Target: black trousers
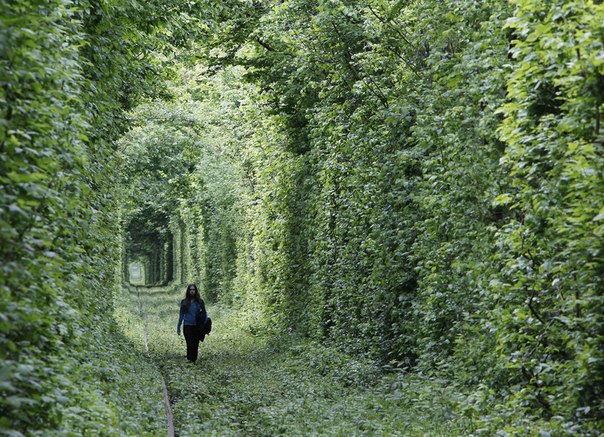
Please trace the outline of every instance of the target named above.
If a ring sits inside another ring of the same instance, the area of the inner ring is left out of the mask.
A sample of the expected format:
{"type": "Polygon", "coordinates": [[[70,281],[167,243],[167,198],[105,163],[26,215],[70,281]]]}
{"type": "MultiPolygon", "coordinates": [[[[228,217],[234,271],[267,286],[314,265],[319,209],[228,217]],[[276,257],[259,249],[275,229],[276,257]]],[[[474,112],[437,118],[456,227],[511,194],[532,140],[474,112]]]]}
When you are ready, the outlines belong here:
{"type": "Polygon", "coordinates": [[[186,342],[187,348],[187,359],[192,362],[196,361],[198,357],[198,352],[200,339],[197,330],[197,326],[187,325],[183,325],[183,331],[186,342]]]}

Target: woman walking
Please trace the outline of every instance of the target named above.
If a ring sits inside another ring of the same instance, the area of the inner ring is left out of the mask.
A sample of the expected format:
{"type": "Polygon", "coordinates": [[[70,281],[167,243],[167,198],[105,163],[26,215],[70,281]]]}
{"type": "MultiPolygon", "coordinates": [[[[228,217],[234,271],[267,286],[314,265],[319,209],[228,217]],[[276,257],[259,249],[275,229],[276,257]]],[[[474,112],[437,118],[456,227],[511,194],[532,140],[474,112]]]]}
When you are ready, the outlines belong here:
{"type": "Polygon", "coordinates": [[[180,311],[176,334],[180,335],[181,331],[181,326],[184,321],[183,331],[187,347],[187,358],[190,362],[195,363],[197,359],[200,339],[200,330],[197,325],[205,323],[207,316],[204,302],[201,298],[195,284],[189,284],[185,293],[185,297],[180,304],[180,311]]]}

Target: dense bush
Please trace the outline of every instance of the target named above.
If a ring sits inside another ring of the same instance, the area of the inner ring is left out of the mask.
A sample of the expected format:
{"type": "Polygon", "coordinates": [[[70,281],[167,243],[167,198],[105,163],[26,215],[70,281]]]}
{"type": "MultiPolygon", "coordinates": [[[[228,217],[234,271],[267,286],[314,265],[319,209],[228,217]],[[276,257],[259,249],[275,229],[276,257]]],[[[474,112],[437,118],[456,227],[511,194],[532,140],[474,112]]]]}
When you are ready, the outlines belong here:
{"type": "Polygon", "coordinates": [[[123,131],[122,111],[132,105],[161,78],[156,75],[146,80],[153,66],[143,58],[151,39],[141,29],[152,30],[153,20],[139,21],[140,9],[135,3],[53,0],[45,2],[25,1],[0,1],[0,254],[2,261],[0,277],[0,430],[16,435],[39,435],[97,433],[143,432],[145,428],[120,420],[121,408],[131,408],[120,399],[105,395],[120,387],[134,390],[130,375],[132,360],[141,366],[135,352],[121,345],[123,338],[112,326],[113,295],[116,285],[116,264],[120,258],[119,230],[113,196],[115,161],[112,143],[123,131]]]}
{"type": "Polygon", "coordinates": [[[240,200],[243,226],[238,237],[236,289],[255,323],[275,331],[294,329],[398,366],[415,366],[425,372],[439,371],[480,390],[467,411],[486,423],[486,428],[521,432],[533,426],[554,430],[584,431],[601,426],[602,300],[601,196],[602,8],[597,2],[518,1],[514,2],[371,2],[365,5],[344,1],[291,0],[269,8],[257,8],[242,22],[243,8],[219,22],[205,56],[212,61],[245,66],[244,79],[259,86],[256,101],[241,99],[243,118],[233,119],[241,135],[240,165],[250,185],[240,200]],[[502,405],[497,421],[487,413],[494,402],[502,405]],[[224,41],[248,41],[222,51],[224,41]]]}

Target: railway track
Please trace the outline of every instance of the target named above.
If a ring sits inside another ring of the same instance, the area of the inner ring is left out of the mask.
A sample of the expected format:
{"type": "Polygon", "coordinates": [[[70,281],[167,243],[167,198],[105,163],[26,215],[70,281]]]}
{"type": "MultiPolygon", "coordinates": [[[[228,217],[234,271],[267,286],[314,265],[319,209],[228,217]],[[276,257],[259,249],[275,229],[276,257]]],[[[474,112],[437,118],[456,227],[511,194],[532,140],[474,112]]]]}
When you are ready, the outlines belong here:
{"type": "MultiPolygon", "coordinates": [[[[166,427],[167,437],[175,437],[175,432],[172,408],[171,404],[165,376],[163,374],[161,379],[164,401],[164,405],[166,416],[166,427]]],[[[143,337],[145,350],[150,360],[154,361],[152,356],[149,350],[148,333],[146,319],[146,314],[141,293],[141,287],[134,287],[136,292],[138,307],[143,329],[143,337]]],[[[161,367],[154,363],[159,368],[161,374],[161,367]]]]}

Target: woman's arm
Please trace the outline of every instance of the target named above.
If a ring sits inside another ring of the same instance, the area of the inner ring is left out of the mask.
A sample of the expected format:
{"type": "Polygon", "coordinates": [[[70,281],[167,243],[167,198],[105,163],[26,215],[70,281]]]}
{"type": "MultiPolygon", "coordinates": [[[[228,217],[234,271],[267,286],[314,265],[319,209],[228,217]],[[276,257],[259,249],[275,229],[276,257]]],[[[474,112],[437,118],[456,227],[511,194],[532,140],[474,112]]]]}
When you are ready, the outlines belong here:
{"type": "Polygon", "coordinates": [[[185,314],[182,302],[181,303],[179,313],[179,318],[177,326],[177,334],[180,335],[181,327],[182,323],[184,319],[185,314]]]}

